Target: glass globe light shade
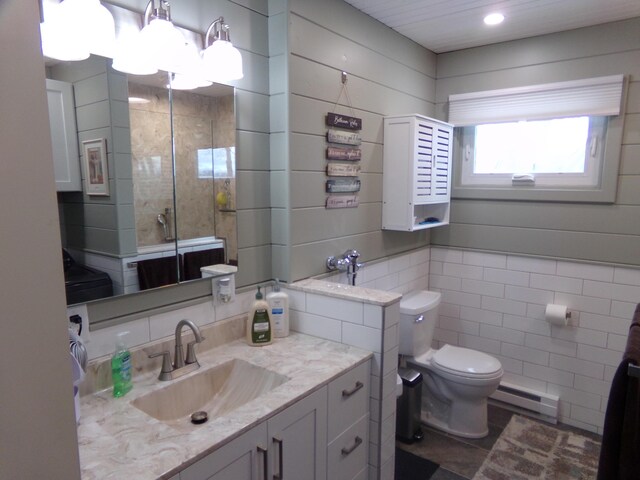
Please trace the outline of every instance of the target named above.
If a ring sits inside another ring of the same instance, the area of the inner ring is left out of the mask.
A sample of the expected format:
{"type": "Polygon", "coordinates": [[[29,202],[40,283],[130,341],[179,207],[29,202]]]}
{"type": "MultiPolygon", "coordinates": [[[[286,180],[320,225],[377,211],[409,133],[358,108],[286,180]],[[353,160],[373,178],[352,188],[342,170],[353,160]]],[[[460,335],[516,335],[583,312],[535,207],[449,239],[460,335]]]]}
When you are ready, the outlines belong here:
{"type": "Polygon", "coordinates": [[[171,83],[171,88],[179,90],[188,90],[208,86],[213,83],[205,79],[204,65],[201,57],[195,44],[191,43],[186,43],[183,48],[180,64],[175,67],[177,67],[171,83]]]}
{"type": "Polygon", "coordinates": [[[45,21],[40,25],[42,46],[43,55],[50,58],[65,61],[74,61],[83,60],[89,57],[90,52],[87,42],[82,40],[82,36],[74,24],[74,17],[68,15],[64,3],[52,5],[45,9],[45,21]]]}
{"type": "Polygon", "coordinates": [[[181,56],[186,42],[181,32],[176,29],[172,22],[158,18],[152,20],[140,32],[142,46],[144,50],[156,67],[160,70],[164,70],[169,72],[173,72],[177,70],[183,60],[181,56]]]}
{"type": "Polygon", "coordinates": [[[175,90],[191,90],[212,85],[212,82],[207,81],[201,78],[200,78],[186,74],[181,74],[177,73],[173,75],[170,84],[166,87],[170,87],[175,90]]]}
{"type": "Polygon", "coordinates": [[[122,33],[116,45],[112,66],[115,70],[136,75],[148,75],[155,74],[158,70],[152,62],[144,48],[138,31],[129,31],[131,32],[122,33]]]}
{"type": "Polygon", "coordinates": [[[107,8],[98,1],[96,1],[92,9],[92,21],[86,22],[90,30],[89,40],[90,42],[89,48],[92,53],[106,57],[113,58],[115,47],[115,23],[112,15],[107,8]]]}
{"type": "Polygon", "coordinates": [[[229,42],[224,40],[216,40],[207,48],[203,51],[203,58],[205,66],[206,79],[216,82],[221,82],[242,79],[243,75],[242,57],[240,52],[229,42]]]}

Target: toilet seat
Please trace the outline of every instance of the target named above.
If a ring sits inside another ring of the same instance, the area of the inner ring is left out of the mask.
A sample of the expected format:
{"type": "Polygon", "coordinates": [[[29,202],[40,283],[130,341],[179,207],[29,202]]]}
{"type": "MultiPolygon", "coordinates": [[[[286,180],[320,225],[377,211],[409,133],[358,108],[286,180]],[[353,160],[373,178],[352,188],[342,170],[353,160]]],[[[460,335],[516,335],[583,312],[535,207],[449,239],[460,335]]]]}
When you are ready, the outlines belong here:
{"type": "Polygon", "coordinates": [[[426,368],[443,377],[455,382],[473,385],[481,385],[489,383],[502,377],[504,371],[499,361],[493,357],[484,353],[460,347],[456,347],[449,345],[445,345],[438,350],[430,349],[422,355],[407,358],[409,363],[426,368]],[[477,365],[473,363],[475,359],[479,359],[477,365]],[[436,362],[435,357],[439,358],[440,363],[436,362]]]}
{"type": "Polygon", "coordinates": [[[497,375],[502,376],[502,370],[500,362],[495,358],[482,352],[460,347],[457,347],[446,344],[432,355],[431,362],[432,366],[437,370],[459,377],[478,379],[490,379],[496,377],[497,375]]]}

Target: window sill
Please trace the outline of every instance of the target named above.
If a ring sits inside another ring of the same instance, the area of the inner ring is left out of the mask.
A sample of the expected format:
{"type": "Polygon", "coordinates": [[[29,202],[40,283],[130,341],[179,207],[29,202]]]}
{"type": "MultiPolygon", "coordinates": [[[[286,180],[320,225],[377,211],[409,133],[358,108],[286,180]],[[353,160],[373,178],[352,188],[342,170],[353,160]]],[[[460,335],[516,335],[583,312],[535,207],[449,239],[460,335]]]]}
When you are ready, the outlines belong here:
{"type": "Polygon", "coordinates": [[[489,186],[491,187],[481,186],[453,186],[451,195],[452,199],[471,199],[529,201],[552,202],[595,203],[611,204],[615,203],[616,192],[615,189],[608,189],[596,188],[590,189],[570,188],[566,187],[562,188],[528,187],[527,186],[517,187],[507,186],[503,187],[489,186]]]}

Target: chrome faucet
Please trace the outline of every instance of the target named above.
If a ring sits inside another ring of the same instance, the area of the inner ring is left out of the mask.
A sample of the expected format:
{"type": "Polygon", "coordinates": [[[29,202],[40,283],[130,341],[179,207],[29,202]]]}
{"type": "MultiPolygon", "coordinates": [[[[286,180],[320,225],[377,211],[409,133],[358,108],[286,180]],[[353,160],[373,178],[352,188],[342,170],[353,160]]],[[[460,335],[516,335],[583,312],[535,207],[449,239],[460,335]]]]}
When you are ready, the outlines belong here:
{"type": "Polygon", "coordinates": [[[197,326],[190,320],[183,319],[177,324],[175,332],[175,346],[174,365],[174,369],[178,369],[190,364],[198,363],[195,355],[194,344],[202,342],[203,338],[197,326]],[[195,339],[194,341],[187,344],[187,353],[186,360],[184,357],[182,343],[182,328],[187,325],[193,332],[195,339]]]}
{"type": "Polygon", "coordinates": [[[333,270],[346,271],[349,282],[354,287],[358,269],[359,270],[364,264],[358,263],[358,259],[361,253],[354,249],[349,249],[343,254],[341,258],[337,258],[333,256],[328,257],[326,261],[326,265],[329,270],[333,270]]]}
{"type": "Polygon", "coordinates": [[[172,365],[170,352],[168,350],[149,355],[149,358],[154,358],[159,356],[163,357],[162,367],[158,378],[162,381],[172,380],[197,369],[200,367],[195,354],[195,344],[202,342],[204,339],[201,334],[199,328],[190,320],[182,319],[177,325],[175,331],[175,348],[174,361],[172,365]],[[195,339],[187,344],[187,353],[185,358],[183,350],[182,339],[182,330],[184,326],[188,326],[193,332],[195,339]]]}

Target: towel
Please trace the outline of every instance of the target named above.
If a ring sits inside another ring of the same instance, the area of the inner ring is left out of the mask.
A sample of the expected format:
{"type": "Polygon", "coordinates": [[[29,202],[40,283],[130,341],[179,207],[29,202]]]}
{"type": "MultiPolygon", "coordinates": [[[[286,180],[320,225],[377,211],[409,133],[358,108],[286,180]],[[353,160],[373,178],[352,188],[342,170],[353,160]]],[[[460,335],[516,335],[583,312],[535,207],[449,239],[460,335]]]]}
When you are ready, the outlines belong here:
{"type": "Polygon", "coordinates": [[[177,271],[176,256],[163,257],[146,260],[138,261],[137,265],[138,281],[140,290],[144,290],[177,283],[178,279],[177,271]]]}
{"type": "Polygon", "coordinates": [[[628,365],[640,365],[640,303],[636,308],[630,328],[626,347],[622,361],[616,371],[613,379],[605,417],[597,480],[625,480],[637,479],[640,471],[640,378],[628,376],[628,365]]]}
{"type": "Polygon", "coordinates": [[[218,248],[214,249],[211,249],[184,253],[184,266],[182,280],[189,280],[201,278],[201,267],[225,263],[224,248],[218,248]]]}

